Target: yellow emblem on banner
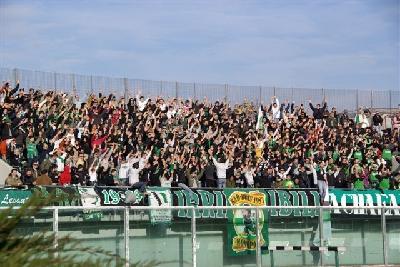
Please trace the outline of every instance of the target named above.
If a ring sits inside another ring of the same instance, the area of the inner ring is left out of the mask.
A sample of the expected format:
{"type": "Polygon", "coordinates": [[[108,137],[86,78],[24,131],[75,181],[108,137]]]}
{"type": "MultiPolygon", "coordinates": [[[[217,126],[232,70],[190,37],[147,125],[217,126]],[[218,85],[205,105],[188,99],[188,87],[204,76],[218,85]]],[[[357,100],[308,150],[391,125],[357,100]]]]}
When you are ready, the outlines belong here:
{"type": "Polygon", "coordinates": [[[232,206],[240,206],[246,204],[253,206],[263,206],[266,204],[265,201],[265,195],[262,193],[253,191],[248,193],[246,192],[242,192],[236,191],[229,196],[229,201],[232,206]]]}

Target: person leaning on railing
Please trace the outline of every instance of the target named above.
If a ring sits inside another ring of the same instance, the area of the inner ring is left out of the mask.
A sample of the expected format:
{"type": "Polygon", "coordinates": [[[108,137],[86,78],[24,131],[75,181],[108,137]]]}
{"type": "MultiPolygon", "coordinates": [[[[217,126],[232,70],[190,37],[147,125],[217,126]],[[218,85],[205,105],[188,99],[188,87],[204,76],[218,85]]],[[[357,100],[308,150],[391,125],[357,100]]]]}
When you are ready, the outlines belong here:
{"type": "Polygon", "coordinates": [[[37,186],[41,186],[52,185],[52,181],[50,177],[49,178],[48,173],[47,171],[43,171],[40,176],[39,175],[33,183],[37,186]]]}
{"type": "Polygon", "coordinates": [[[20,178],[20,174],[18,173],[16,169],[12,169],[10,173],[7,177],[5,181],[5,186],[15,187],[19,187],[23,185],[23,184],[20,178]]]}

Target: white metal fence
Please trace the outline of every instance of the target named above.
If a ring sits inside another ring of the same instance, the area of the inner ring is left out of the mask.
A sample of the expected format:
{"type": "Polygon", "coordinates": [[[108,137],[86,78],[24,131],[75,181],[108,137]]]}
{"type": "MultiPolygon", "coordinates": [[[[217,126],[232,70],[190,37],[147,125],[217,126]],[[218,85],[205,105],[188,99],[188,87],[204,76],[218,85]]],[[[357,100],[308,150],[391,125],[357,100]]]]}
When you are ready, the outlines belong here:
{"type": "Polygon", "coordinates": [[[127,98],[140,94],[150,97],[160,96],[167,97],[201,99],[205,97],[212,101],[220,100],[224,100],[232,104],[240,103],[247,100],[257,104],[262,103],[269,103],[272,96],[276,95],[282,103],[286,100],[290,102],[294,101],[297,104],[303,104],[308,105],[309,98],[315,103],[320,103],[325,97],[330,107],[335,107],[339,110],[355,110],[360,107],[368,108],[389,109],[394,109],[399,108],[400,102],[400,91],[396,90],[386,91],[373,90],[343,89],[318,89],[296,88],[284,88],[260,86],[238,86],[226,84],[215,84],[191,83],[164,81],[158,81],[124,78],[120,78],[89,75],[69,74],[54,72],[49,72],[20,69],[0,68],[0,81],[10,81],[13,85],[18,79],[24,88],[34,88],[44,90],[51,90],[62,91],[77,94],[81,99],[85,99],[89,94],[98,93],[108,94],[112,93],[118,96],[124,96],[127,98]]]}
{"type": "MultiPolygon", "coordinates": [[[[95,211],[123,211],[124,231],[124,257],[126,260],[126,266],[128,266],[131,259],[130,252],[136,248],[130,248],[129,235],[131,216],[136,211],[151,211],[168,210],[172,211],[181,210],[186,210],[191,212],[191,219],[192,266],[197,266],[197,261],[196,218],[195,214],[197,211],[210,210],[238,210],[243,209],[255,211],[256,237],[256,267],[262,266],[262,259],[260,242],[259,215],[260,210],[264,212],[268,211],[286,209],[300,210],[311,209],[318,210],[318,226],[317,231],[319,236],[319,240],[321,247],[326,239],[324,235],[324,217],[320,215],[324,212],[335,210],[347,211],[354,210],[373,210],[380,215],[382,240],[383,264],[388,265],[388,253],[389,245],[386,230],[387,223],[386,220],[387,216],[386,213],[391,211],[397,214],[400,212],[400,207],[378,206],[373,207],[369,206],[361,207],[344,207],[322,206],[276,206],[272,207],[260,206],[200,206],[202,207],[186,206],[158,207],[144,206],[118,206],[96,207],[69,206],[45,207],[43,210],[51,211],[53,215],[52,221],[53,225],[52,231],[59,237],[59,218],[60,212],[71,211],[82,211],[86,210],[95,211]]],[[[321,256],[319,265],[323,265],[321,256]]],[[[0,207],[1,210],[7,207],[0,207]]],[[[355,216],[349,214],[345,216],[355,216]]],[[[396,216],[396,220],[400,217],[396,216]]]]}

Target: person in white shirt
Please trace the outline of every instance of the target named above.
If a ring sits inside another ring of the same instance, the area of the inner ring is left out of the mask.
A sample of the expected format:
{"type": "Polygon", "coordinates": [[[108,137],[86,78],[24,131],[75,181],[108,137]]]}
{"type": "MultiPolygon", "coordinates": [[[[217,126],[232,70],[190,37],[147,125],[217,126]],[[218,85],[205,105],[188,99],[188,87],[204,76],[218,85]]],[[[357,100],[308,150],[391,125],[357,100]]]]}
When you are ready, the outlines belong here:
{"type": "Polygon", "coordinates": [[[272,115],[273,120],[278,121],[281,119],[280,103],[279,102],[278,98],[275,97],[277,96],[273,96],[272,101],[271,107],[272,115]]]}
{"type": "Polygon", "coordinates": [[[110,158],[112,154],[114,151],[114,146],[109,149],[107,148],[104,153],[101,154],[99,158],[99,165],[101,165],[102,166],[104,171],[107,171],[109,169],[110,165],[110,158]]]}
{"type": "Polygon", "coordinates": [[[167,114],[167,118],[170,119],[175,116],[177,112],[176,111],[172,106],[169,106],[168,109],[167,114]]]}
{"type": "Polygon", "coordinates": [[[118,170],[118,177],[121,182],[121,185],[126,185],[128,181],[128,172],[130,167],[129,162],[123,159],[120,164],[118,170]]]}
{"type": "Polygon", "coordinates": [[[57,169],[58,172],[62,172],[64,171],[65,161],[65,160],[67,156],[67,154],[62,152],[59,152],[56,159],[57,169]]]}
{"type": "Polygon", "coordinates": [[[164,112],[167,108],[167,105],[162,98],[157,102],[159,102],[159,106],[160,110],[164,112]]]}
{"type": "Polygon", "coordinates": [[[221,163],[217,161],[213,156],[212,158],[213,162],[216,167],[217,176],[217,180],[218,184],[217,185],[219,189],[225,188],[226,186],[226,172],[229,167],[230,167],[229,163],[229,159],[227,159],[225,163],[221,163]]]}
{"type": "Polygon", "coordinates": [[[4,92],[0,92],[0,104],[4,104],[6,96],[6,93],[4,92]]]}
{"type": "Polygon", "coordinates": [[[90,185],[96,185],[98,180],[97,179],[97,172],[99,165],[99,161],[97,158],[96,161],[95,159],[90,167],[88,172],[89,176],[89,181],[90,185]]]}
{"type": "Polygon", "coordinates": [[[358,124],[362,127],[360,128],[368,128],[370,125],[369,121],[363,109],[360,108],[354,120],[355,120],[356,124],[358,124]]]}
{"type": "Polygon", "coordinates": [[[150,158],[153,147],[152,147],[150,151],[146,154],[145,152],[139,153],[141,152],[136,152],[135,154],[131,154],[131,152],[127,157],[127,159],[126,159],[129,165],[130,166],[131,166],[136,163],[139,162],[139,166],[143,169],[146,163],[149,159],[150,158]]]}
{"type": "MultiPolygon", "coordinates": [[[[59,146],[64,139],[66,137],[62,137],[59,139],[54,141],[54,147],[52,152],[50,153],[55,153],[55,151],[57,151],[59,147],[59,146]]],[[[59,134],[56,135],[56,136],[57,137],[59,134]]]]}
{"type": "MultiPolygon", "coordinates": [[[[74,129],[72,128],[70,128],[65,138],[68,140],[70,140],[70,144],[74,147],[76,146],[76,142],[74,133],[74,129]]],[[[59,144],[58,145],[59,147],[59,144]]]]}
{"type": "Polygon", "coordinates": [[[141,97],[137,97],[137,103],[139,111],[141,111],[141,112],[145,109],[147,104],[149,100],[149,98],[145,99],[144,98],[143,96],[139,96],[141,97]]]}
{"type": "Polygon", "coordinates": [[[253,188],[254,186],[254,182],[255,168],[251,168],[251,167],[247,165],[245,169],[243,171],[245,178],[246,178],[247,186],[253,188]]]}
{"type": "Polygon", "coordinates": [[[292,164],[290,164],[287,170],[284,170],[283,166],[281,167],[277,173],[278,176],[280,180],[285,180],[287,179],[287,175],[288,175],[292,167],[292,164]]]}
{"type": "Polygon", "coordinates": [[[143,165],[138,162],[137,162],[130,166],[127,172],[128,180],[129,185],[131,186],[134,184],[139,182],[139,175],[141,171],[144,167],[144,165],[143,165]]]}

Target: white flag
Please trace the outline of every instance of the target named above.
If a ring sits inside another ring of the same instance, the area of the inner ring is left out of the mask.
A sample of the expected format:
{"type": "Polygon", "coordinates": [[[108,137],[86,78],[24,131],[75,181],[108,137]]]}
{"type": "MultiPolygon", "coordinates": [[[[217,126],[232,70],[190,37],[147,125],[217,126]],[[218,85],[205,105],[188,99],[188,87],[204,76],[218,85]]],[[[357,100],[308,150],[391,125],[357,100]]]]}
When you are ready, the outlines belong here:
{"type": "Polygon", "coordinates": [[[261,105],[259,108],[258,115],[257,119],[256,130],[262,129],[264,128],[263,121],[263,113],[261,107],[261,105]]]}

